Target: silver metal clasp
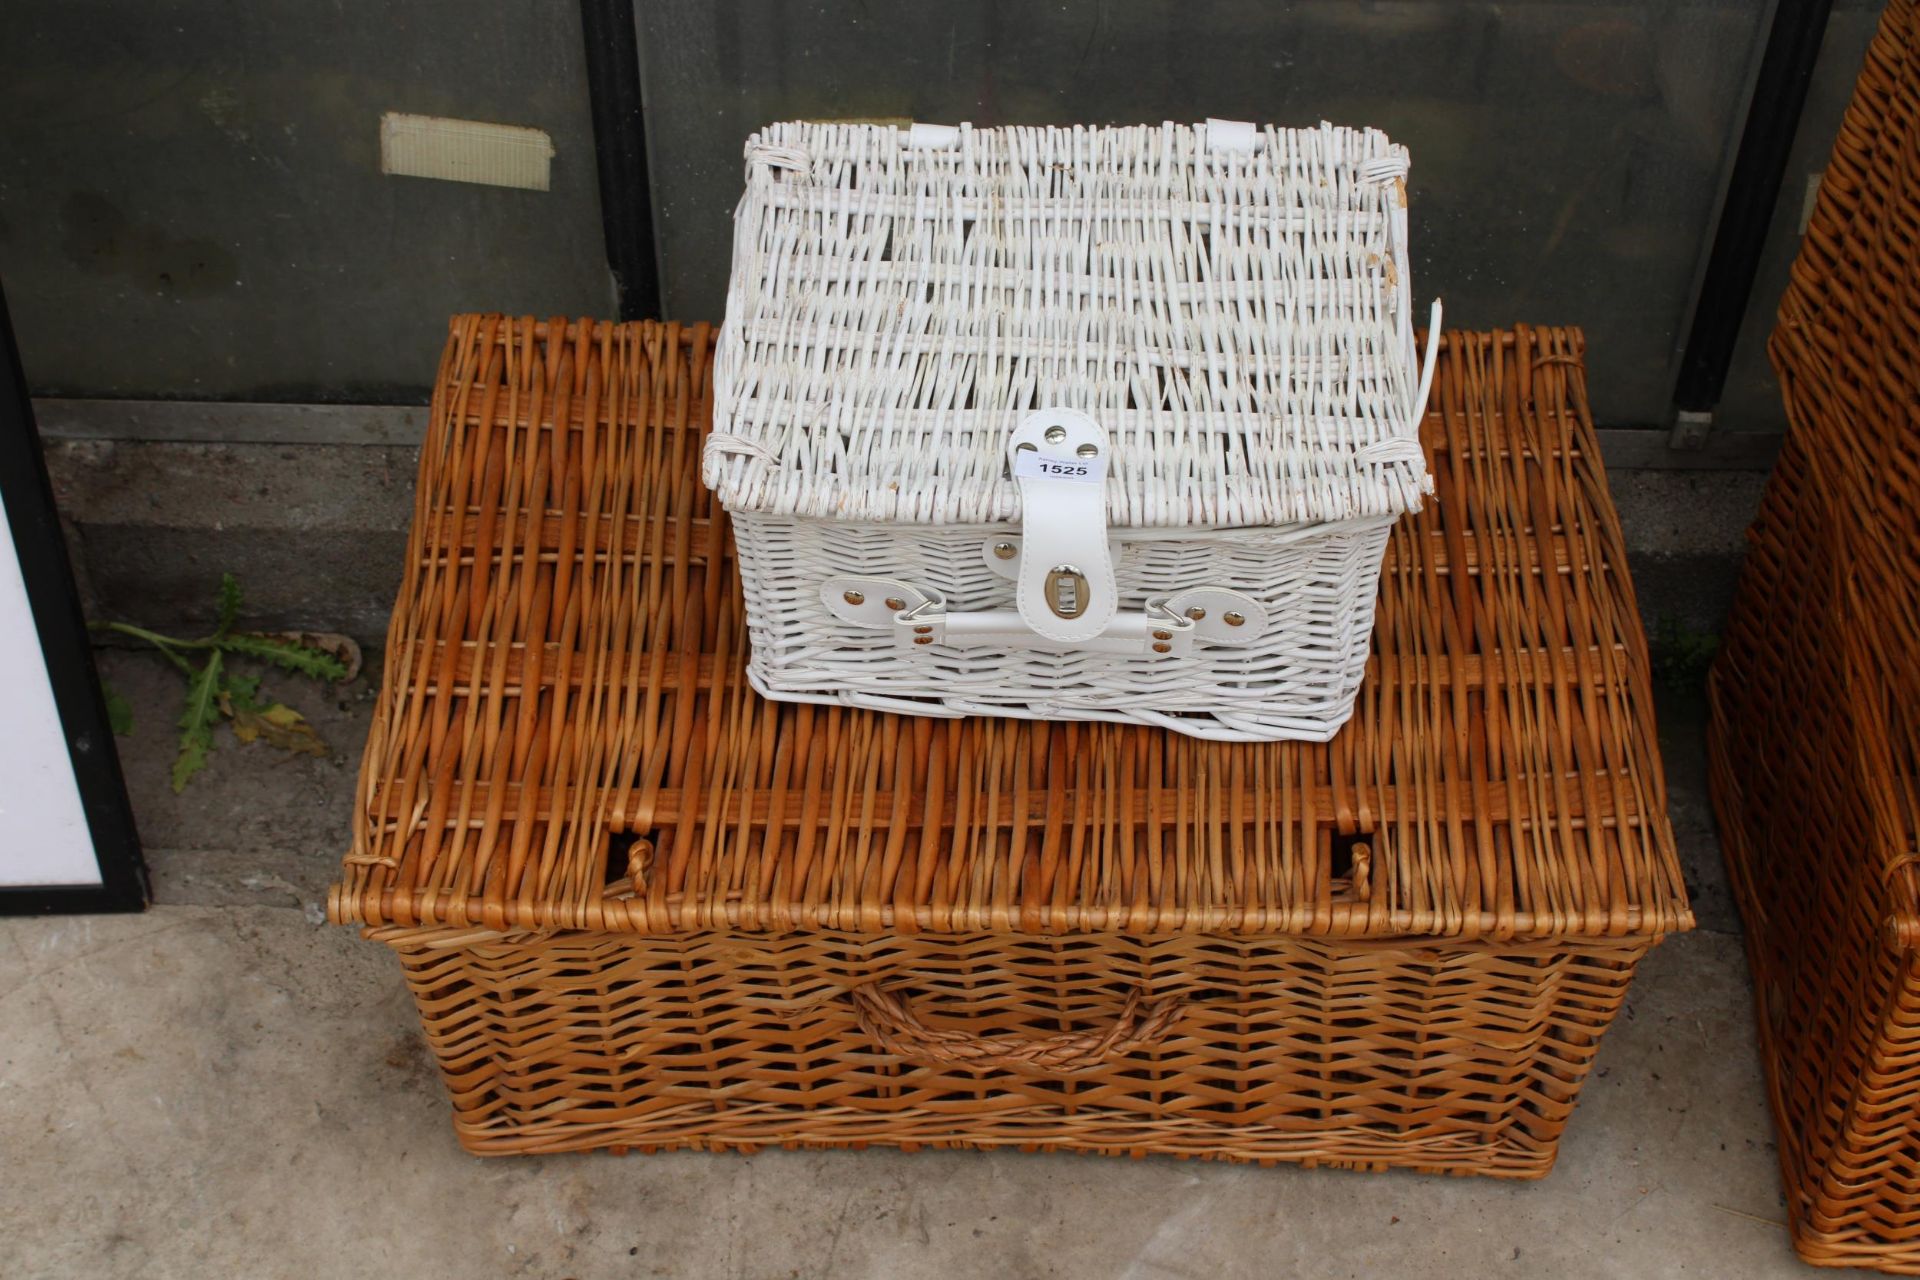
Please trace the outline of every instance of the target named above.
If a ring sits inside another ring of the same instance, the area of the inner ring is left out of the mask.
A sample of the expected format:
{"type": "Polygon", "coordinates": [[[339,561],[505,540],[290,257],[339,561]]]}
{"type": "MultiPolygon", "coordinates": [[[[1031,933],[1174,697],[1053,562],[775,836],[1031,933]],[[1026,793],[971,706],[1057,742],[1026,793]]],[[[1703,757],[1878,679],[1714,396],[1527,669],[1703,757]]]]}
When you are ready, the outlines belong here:
{"type": "Polygon", "coordinates": [[[1079,618],[1086,610],[1090,600],[1089,585],[1085,574],[1076,566],[1064,564],[1054,567],[1046,576],[1043,593],[1049,609],[1057,616],[1063,619],[1079,618]]]}

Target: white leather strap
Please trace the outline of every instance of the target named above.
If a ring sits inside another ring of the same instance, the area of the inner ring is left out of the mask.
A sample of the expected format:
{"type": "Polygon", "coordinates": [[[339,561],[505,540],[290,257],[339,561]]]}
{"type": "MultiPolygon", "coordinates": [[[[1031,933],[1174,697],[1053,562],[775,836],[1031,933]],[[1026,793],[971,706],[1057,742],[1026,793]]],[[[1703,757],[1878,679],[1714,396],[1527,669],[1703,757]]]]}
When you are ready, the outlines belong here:
{"type": "Polygon", "coordinates": [[[1035,635],[1019,612],[1004,609],[946,613],[934,604],[926,608],[902,613],[892,619],[896,644],[906,649],[937,645],[987,647],[1023,651],[1061,651],[1180,658],[1190,654],[1198,628],[1193,620],[1173,614],[1164,607],[1117,614],[1100,635],[1084,640],[1068,642],[1049,641],[1035,635]]]}
{"type": "Polygon", "coordinates": [[[1077,641],[1057,641],[1037,634],[1017,609],[948,612],[944,599],[899,579],[846,575],[828,579],[820,589],[821,602],[836,619],[861,629],[891,629],[896,645],[911,652],[931,651],[934,646],[983,646],[1015,651],[1108,653],[1154,657],[1185,657],[1197,643],[1219,648],[1249,645],[1261,639],[1269,625],[1269,613],[1257,599],[1233,589],[1209,586],[1190,588],[1164,599],[1149,599],[1139,612],[1117,612],[1099,636],[1077,641]]]}
{"type": "Polygon", "coordinates": [[[1033,632],[1049,640],[1066,643],[1089,640],[1103,632],[1117,613],[1118,593],[1108,541],[1105,483],[1110,448],[1106,431],[1085,413],[1057,408],[1029,412],[1014,431],[1009,446],[1009,466],[1022,497],[1021,542],[1016,593],[1018,612],[1033,632]]]}

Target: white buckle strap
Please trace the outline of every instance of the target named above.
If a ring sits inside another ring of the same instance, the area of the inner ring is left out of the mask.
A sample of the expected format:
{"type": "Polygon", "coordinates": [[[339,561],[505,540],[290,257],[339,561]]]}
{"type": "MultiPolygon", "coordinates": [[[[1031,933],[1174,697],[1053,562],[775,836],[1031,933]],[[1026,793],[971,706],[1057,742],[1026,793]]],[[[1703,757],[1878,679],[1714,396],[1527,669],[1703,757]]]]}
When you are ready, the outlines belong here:
{"type": "Polygon", "coordinates": [[[1085,641],[1056,641],[1037,634],[1016,609],[949,612],[943,599],[901,580],[847,575],[830,579],[821,588],[822,601],[834,618],[865,630],[889,629],[899,649],[924,653],[931,646],[991,647],[1013,651],[1104,653],[1128,656],[1181,658],[1190,654],[1195,646],[1236,647],[1258,643],[1269,626],[1269,612],[1245,593],[1217,587],[1190,588],[1165,599],[1150,600],[1139,612],[1118,612],[1101,634],[1085,641]]]}
{"type": "Polygon", "coordinates": [[[1057,643],[1085,642],[1101,634],[1114,619],[1118,605],[1117,588],[1108,541],[1105,482],[1110,448],[1107,432],[1086,414],[1065,409],[1044,409],[1027,414],[1011,436],[1008,465],[1022,498],[1022,542],[1016,581],[1016,603],[1019,615],[1035,634],[1057,643]]]}
{"type": "Polygon", "coordinates": [[[1184,657],[1191,651],[1197,624],[1157,603],[1144,611],[1117,614],[1100,634],[1086,640],[1055,641],[1036,635],[1019,612],[1005,609],[949,613],[935,600],[897,615],[893,619],[895,642],[904,649],[933,645],[954,645],[1040,651],[1063,651],[1156,657],[1184,657]]]}

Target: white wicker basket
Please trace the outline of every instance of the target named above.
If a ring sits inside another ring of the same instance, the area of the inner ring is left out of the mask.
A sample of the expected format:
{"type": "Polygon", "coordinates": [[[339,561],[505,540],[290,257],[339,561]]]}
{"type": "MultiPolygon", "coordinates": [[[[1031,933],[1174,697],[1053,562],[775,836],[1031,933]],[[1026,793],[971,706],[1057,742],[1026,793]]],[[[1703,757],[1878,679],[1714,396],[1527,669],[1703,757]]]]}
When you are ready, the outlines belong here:
{"type": "Polygon", "coordinates": [[[1219,739],[1329,738],[1349,716],[1365,664],[1380,562],[1390,524],[1431,489],[1416,435],[1433,367],[1417,368],[1406,243],[1405,151],[1371,129],[1285,130],[1212,120],[1203,126],[975,129],[786,123],[750,138],[704,476],[733,515],[752,640],[751,682],[766,696],[934,715],[987,714],[1142,722],[1219,739]]]}

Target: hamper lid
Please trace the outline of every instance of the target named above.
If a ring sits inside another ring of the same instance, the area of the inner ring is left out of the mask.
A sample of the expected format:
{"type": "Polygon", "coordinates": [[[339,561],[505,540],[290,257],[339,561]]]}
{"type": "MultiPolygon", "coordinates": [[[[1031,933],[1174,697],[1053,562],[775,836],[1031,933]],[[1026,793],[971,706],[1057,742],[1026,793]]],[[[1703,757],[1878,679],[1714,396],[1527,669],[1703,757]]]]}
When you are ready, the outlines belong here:
{"type": "Polygon", "coordinates": [[[1406,150],[1371,128],[1284,129],[1210,120],[1206,125],[985,129],[781,122],[749,138],[724,328],[715,364],[715,428],[702,476],[729,507],[772,514],[921,523],[991,523],[1020,517],[1020,491],[1006,473],[1007,440],[1023,414],[1038,408],[1073,408],[1094,417],[1114,443],[1106,489],[1112,525],[1282,525],[1404,513],[1431,489],[1416,435],[1430,375],[1416,365],[1407,250],[1406,150]]]}
{"type": "Polygon", "coordinates": [[[1691,927],[1653,728],[1645,650],[1586,404],[1577,331],[1447,335],[1430,422],[1440,499],[1390,533],[1366,679],[1350,726],[1329,742],[1218,743],[1135,725],[912,716],[759,698],[747,680],[744,605],[724,510],[696,481],[713,349],[705,326],[580,324],[463,316],[444,356],[420,463],[417,514],[358,792],[352,851],[329,905],[334,919],[393,929],[429,948],[485,943],[503,930],[579,930],[639,936],[846,931],[849,949],[893,933],[1210,934],[1396,939],[1551,937],[1631,941],[1691,927]]]}

